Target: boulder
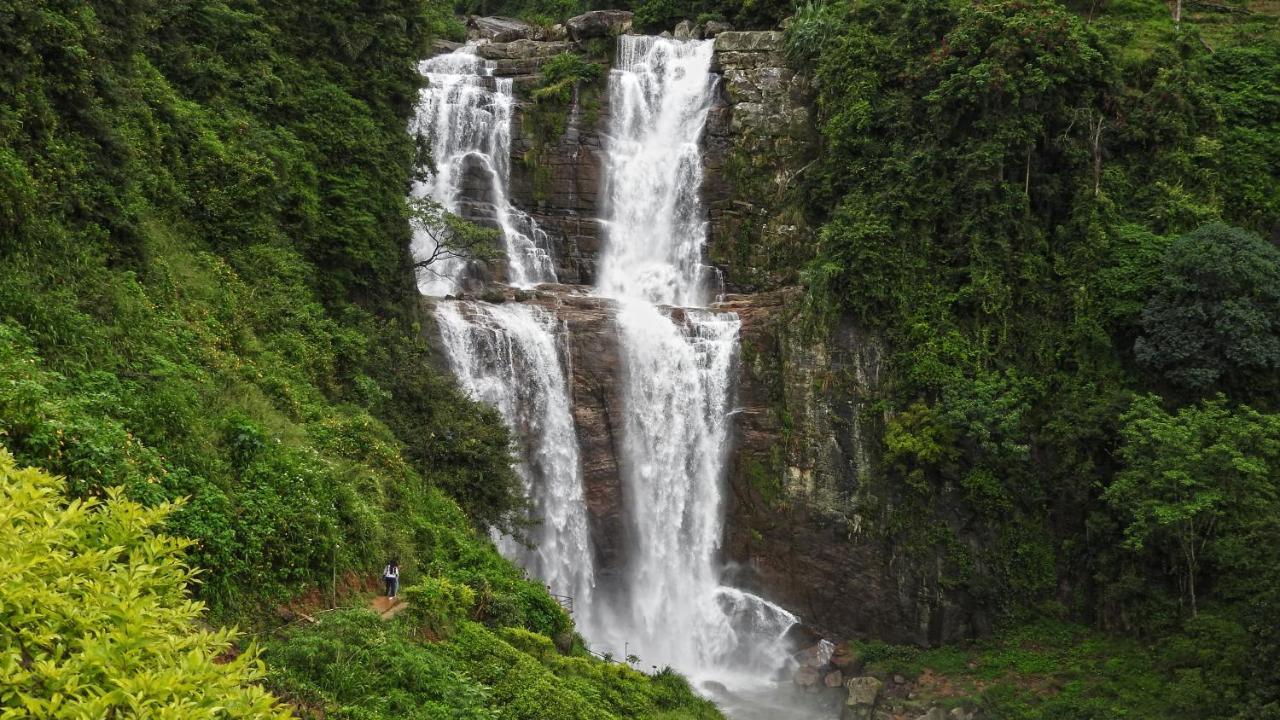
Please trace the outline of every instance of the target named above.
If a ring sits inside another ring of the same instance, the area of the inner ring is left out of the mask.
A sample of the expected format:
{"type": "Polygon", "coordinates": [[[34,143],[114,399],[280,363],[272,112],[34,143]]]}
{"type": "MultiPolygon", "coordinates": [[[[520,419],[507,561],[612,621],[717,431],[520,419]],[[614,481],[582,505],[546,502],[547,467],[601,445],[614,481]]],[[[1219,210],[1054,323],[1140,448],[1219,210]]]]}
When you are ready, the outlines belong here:
{"type": "Polygon", "coordinates": [[[467,20],[468,36],[474,39],[485,39],[495,42],[509,42],[515,40],[532,38],[537,31],[536,27],[518,19],[506,17],[486,17],[472,16],[467,20]]]}
{"type": "Polygon", "coordinates": [[[805,666],[799,669],[793,677],[794,684],[803,688],[811,688],[816,687],[822,678],[818,670],[812,667],[805,666]]]}
{"type": "Polygon", "coordinates": [[[840,642],[835,645],[830,658],[830,663],[838,668],[846,670],[852,670],[860,666],[859,659],[853,649],[847,642],[840,642]]]}
{"type": "Polygon", "coordinates": [[[917,717],[916,720],[948,720],[946,711],[943,708],[935,706],[926,713],[917,717]]]}
{"type": "Polygon", "coordinates": [[[848,693],[846,701],[846,706],[843,716],[847,720],[869,720],[874,717],[874,711],[883,684],[881,680],[870,676],[864,676],[847,679],[846,686],[848,693]]]}
{"type": "Polygon", "coordinates": [[[844,682],[843,674],[841,670],[837,669],[826,674],[823,680],[825,686],[831,688],[837,688],[842,686],[844,682]]]}
{"type": "Polygon", "coordinates": [[[595,10],[568,19],[565,24],[570,38],[576,41],[598,37],[609,37],[626,33],[631,29],[633,15],[630,11],[614,10],[595,10]]]}
{"type": "Polygon", "coordinates": [[[721,33],[733,30],[733,26],[728,23],[720,21],[708,21],[703,28],[703,36],[706,38],[713,38],[721,33]]]}
{"type": "Polygon", "coordinates": [[[794,657],[802,666],[816,668],[820,668],[827,665],[831,653],[830,644],[826,644],[819,642],[796,653],[794,657]]]}
{"type": "Polygon", "coordinates": [[[685,41],[694,39],[698,37],[697,29],[692,22],[686,19],[677,24],[673,34],[675,39],[685,41]]]}

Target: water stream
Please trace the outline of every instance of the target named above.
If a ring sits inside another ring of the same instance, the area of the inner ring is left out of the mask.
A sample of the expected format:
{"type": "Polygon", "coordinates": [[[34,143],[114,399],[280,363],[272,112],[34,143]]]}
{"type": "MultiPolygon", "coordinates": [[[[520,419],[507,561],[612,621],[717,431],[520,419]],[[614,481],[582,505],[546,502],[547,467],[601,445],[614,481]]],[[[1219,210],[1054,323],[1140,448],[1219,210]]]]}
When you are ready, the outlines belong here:
{"type": "MultiPolygon", "coordinates": [[[[412,184],[411,197],[433,200],[448,211],[500,229],[506,259],[507,282],[520,288],[557,280],[544,234],[529,216],[511,205],[508,196],[513,98],[511,79],[493,77],[493,64],[475,55],[473,46],[465,46],[452,53],[434,57],[420,63],[419,70],[427,79],[408,130],[429,148],[434,167],[412,184]]],[[[441,296],[460,291],[463,281],[476,276],[481,269],[465,258],[446,255],[420,274],[419,289],[428,296],[441,296]]],[[[425,228],[415,227],[413,246],[414,257],[430,256],[439,243],[425,228]]]]}
{"type": "Polygon", "coordinates": [[[775,672],[786,658],[781,636],[797,620],[791,613],[756,596],[721,584],[720,548],[724,527],[724,487],[740,323],[736,315],[704,309],[714,292],[714,271],[701,263],[707,223],[700,199],[702,172],[700,139],[715,91],[711,41],[674,41],[656,37],[622,36],[610,82],[611,119],[606,149],[606,238],[596,293],[617,300],[622,391],[626,412],[620,462],[636,542],[630,560],[626,607],[617,609],[601,640],[616,644],[621,637],[646,664],[671,665],[698,679],[711,679],[728,686],[755,683],[775,672]]]}
{"type": "Polygon", "coordinates": [[[445,353],[463,388],[478,400],[496,408],[517,437],[522,461],[516,467],[537,524],[529,531],[528,546],[502,534],[495,538],[500,550],[547,584],[553,593],[575,598],[575,619],[583,625],[592,625],[594,577],[580,460],[566,380],[569,375],[560,351],[561,326],[549,313],[538,307],[512,303],[496,304],[456,301],[439,303],[436,314],[445,353]]]}

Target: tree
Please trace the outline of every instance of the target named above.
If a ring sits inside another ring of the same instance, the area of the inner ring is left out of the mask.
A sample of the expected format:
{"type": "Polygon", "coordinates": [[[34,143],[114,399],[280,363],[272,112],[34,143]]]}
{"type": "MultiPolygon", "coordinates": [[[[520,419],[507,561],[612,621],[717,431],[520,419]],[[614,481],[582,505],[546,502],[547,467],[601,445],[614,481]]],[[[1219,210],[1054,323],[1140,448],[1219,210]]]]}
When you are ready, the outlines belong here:
{"type": "Polygon", "coordinates": [[[1169,414],[1161,407],[1159,397],[1149,395],[1136,398],[1122,419],[1120,454],[1125,466],[1103,493],[1103,499],[1121,515],[1128,549],[1135,551],[1151,550],[1168,558],[1179,570],[1182,591],[1194,616],[1197,611],[1197,583],[1213,542],[1242,530],[1273,508],[1277,497],[1276,473],[1280,472],[1280,415],[1261,414],[1248,407],[1230,408],[1222,396],[1169,414]]]}
{"type": "Polygon", "coordinates": [[[236,634],[232,629],[196,629],[204,605],[187,598],[187,587],[196,572],[182,564],[181,553],[190,542],[152,532],[173,508],[170,503],[150,508],[125,500],[117,489],[107,493],[107,499],[63,502],[64,482],[37,469],[17,469],[10,453],[0,447],[0,715],[9,718],[81,718],[134,717],[186,719],[287,718],[292,715],[255,683],[264,673],[254,648],[222,662],[236,634]]]}
{"type": "Polygon", "coordinates": [[[431,267],[441,261],[453,259],[464,261],[476,260],[487,261],[497,258],[501,254],[496,244],[498,233],[496,229],[482,227],[445,210],[440,204],[428,198],[411,198],[407,201],[411,225],[414,230],[415,270],[435,272],[431,267]]]}
{"type": "Polygon", "coordinates": [[[1267,376],[1280,365],[1280,251],[1249,231],[1217,223],[1199,228],[1171,243],[1162,260],[1163,278],[1143,310],[1141,320],[1143,335],[1135,342],[1134,353],[1140,364],[1161,373],[1173,385],[1196,393],[1218,389],[1247,388],[1251,391],[1275,382],[1267,376]]]}

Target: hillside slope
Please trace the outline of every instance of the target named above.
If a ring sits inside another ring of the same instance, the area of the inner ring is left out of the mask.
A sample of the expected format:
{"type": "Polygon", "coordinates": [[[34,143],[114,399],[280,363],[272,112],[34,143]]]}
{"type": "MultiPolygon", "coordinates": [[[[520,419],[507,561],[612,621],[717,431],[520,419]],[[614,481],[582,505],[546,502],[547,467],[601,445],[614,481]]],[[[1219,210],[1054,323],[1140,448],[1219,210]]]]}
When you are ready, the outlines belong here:
{"type": "Polygon", "coordinates": [[[451,23],[443,7],[411,0],[327,4],[323,9],[284,2],[20,0],[0,6],[0,373],[0,442],[23,464],[65,476],[70,498],[97,498],[115,486],[146,506],[186,497],[164,529],[194,541],[187,558],[201,570],[195,591],[213,623],[245,622],[266,633],[272,685],[307,707],[360,717],[403,716],[406,705],[469,717],[548,717],[644,716],[715,717],[673,674],[656,678],[594,660],[573,640],[571,620],[545,590],[499,556],[480,527],[507,526],[519,506],[506,431],[495,413],[463,398],[420,341],[404,194],[418,152],[404,128],[420,82],[414,63],[451,23]],[[390,556],[399,556],[417,613],[382,626],[358,609],[324,616],[320,623],[276,637],[274,607],[304,591],[330,587],[340,575],[372,576],[390,556]],[[376,637],[407,667],[397,676],[380,664],[318,662],[330,649],[348,659],[376,637]],[[344,685],[323,674],[340,669],[344,685]]]}

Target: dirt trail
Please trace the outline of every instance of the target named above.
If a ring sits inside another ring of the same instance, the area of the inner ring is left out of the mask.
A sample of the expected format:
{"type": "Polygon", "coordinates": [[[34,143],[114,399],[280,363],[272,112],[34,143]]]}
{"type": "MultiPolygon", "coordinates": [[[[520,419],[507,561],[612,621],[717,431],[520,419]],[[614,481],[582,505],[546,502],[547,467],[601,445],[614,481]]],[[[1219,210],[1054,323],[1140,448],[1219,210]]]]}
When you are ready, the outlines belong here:
{"type": "Polygon", "coordinates": [[[398,598],[394,600],[384,596],[376,596],[370,601],[369,608],[380,615],[385,620],[390,619],[403,610],[408,607],[406,602],[398,598]]]}

